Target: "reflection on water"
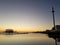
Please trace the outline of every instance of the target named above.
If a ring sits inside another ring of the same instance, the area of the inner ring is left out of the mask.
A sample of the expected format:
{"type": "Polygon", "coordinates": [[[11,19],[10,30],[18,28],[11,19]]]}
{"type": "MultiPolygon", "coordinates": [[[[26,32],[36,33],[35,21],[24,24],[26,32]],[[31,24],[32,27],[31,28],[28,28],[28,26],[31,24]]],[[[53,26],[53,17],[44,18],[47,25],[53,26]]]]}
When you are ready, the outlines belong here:
{"type": "Polygon", "coordinates": [[[60,42],[60,35],[48,35],[49,38],[53,38],[55,41],[55,45],[58,45],[58,42],[60,42]]]}
{"type": "MultiPolygon", "coordinates": [[[[12,35],[2,35],[1,33],[0,38],[0,45],[55,45],[55,40],[53,38],[49,38],[47,35],[43,34],[24,34],[12,35]]],[[[58,45],[60,45],[59,42],[58,45]]]]}

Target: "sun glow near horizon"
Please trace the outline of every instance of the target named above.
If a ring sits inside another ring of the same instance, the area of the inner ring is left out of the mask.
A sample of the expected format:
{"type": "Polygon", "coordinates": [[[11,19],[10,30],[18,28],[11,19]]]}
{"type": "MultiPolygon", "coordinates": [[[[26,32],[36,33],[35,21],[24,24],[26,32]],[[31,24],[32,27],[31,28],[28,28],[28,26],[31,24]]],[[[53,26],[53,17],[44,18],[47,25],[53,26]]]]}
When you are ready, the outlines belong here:
{"type": "MultiPolygon", "coordinates": [[[[0,30],[2,30],[2,31],[6,29],[12,29],[18,31],[43,31],[47,29],[51,29],[53,24],[52,23],[52,16],[50,8],[51,10],[51,4],[49,0],[45,1],[46,0],[0,0],[0,30]],[[50,12],[49,13],[49,11],[50,11],[50,12]]],[[[55,13],[56,19],[56,24],[58,24],[59,26],[60,22],[59,24],[60,20],[60,14],[59,16],[60,13],[59,8],[57,8],[58,7],[60,6],[57,2],[56,4],[57,7],[56,7],[57,9],[58,13],[55,13]]]]}
{"type": "Polygon", "coordinates": [[[51,29],[51,26],[39,27],[15,27],[11,26],[13,27],[0,27],[0,31],[5,31],[7,29],[13,29],[14,31],[21,32],[29,32],[40,31],[44,31],[48,29],[51,29]]]}

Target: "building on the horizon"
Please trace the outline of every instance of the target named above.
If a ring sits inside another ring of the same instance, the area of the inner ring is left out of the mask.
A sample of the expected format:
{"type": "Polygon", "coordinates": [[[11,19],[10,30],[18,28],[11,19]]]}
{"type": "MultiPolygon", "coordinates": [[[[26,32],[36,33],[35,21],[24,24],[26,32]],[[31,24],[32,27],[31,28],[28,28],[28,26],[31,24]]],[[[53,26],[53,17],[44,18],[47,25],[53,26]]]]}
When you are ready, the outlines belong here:
{"type": "Polygon", "coordinates": [[[6,28],[5,33],[10,33],[8,34],[13,33],[14,33],[13,29],[7,29],[6,28]]]}
{"type": "Polygon", "coordinates": [[[52,30],[54,30],[60,31],[60,25],[56,25],[55,27],[52,27],[52,30]],[[55,29],[55,28],[56,28],[57,29],[55,29]]]}

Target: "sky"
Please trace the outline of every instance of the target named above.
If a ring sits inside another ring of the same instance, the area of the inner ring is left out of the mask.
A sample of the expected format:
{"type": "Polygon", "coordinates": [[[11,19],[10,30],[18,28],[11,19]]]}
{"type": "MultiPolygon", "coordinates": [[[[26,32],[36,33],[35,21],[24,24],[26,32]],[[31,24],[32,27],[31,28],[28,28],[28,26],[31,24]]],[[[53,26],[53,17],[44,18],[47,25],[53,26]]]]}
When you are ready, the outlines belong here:
{"type": "Polygon", "coordinates": [[[60,23],[60,7],[59,3],[60,5],[60,0],[0,0],[0,30],[11,29],[13,29],[17,31],[42,31],[47,29],[51,29],[53,26],[53,22],[52,18],[53,20],[52,13],[52,11],[51,13],[52,9],[52,4],[54,7],[55,11],[55,15],[56,25],[59,25],[60,23]]]}

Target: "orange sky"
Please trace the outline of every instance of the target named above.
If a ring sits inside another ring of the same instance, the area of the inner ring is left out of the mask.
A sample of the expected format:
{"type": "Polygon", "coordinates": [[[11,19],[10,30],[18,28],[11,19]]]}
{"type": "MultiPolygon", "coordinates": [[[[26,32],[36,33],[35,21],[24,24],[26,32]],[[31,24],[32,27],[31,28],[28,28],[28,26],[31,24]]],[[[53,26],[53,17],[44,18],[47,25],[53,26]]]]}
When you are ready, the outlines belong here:
{"type": "Polygon", "coordinates": [[[50,26],[47,26],[43,27],[25,27],[17,28],[19,27],[13,28],[3,27],[5,28],[0,27],[0,32],[3,31],[5,31],[7,29],[13,29],[14,31],[23,32],[28,32],[39,31],[44,31],[48,29],[49,29],[53,28],[50,26]]]}

